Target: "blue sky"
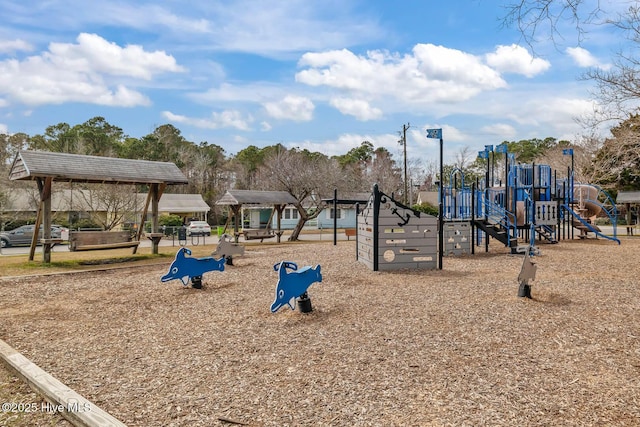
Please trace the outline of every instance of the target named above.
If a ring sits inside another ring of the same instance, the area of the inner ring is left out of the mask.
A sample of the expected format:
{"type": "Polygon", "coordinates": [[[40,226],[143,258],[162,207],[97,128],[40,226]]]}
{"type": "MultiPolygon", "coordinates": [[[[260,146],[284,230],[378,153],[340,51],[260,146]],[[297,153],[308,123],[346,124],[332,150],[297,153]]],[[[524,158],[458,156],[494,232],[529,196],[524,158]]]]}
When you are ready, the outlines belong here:
{"type": "Polygon", "coordinates": [[[531,49],[516,30],[501,26],[505,1],[489,0],[448,1],[407,0],[402,2],[375,0],[236,0],[220,1],[204,0],[108,1],[0,1],[0,132],[42,134],[47,126],[63,122],[75,125],[99,115],[131,136],[140,138],[166,122],[175,125],[189,141],[221,145],[229,156],[250,145],[261,147],[278,143],[333,155],[342,154],[366,140],[388,149],[399,161],[403,152],[398,142],[403,124],[410,123],[406,148],[410,160],[438,161],[438,141],[425,138],[426,128],[443,128],[446,161],[450,161],[466,146],[474,153],[487,144],[497,144],[505,140],[553,137],[575,141],[581,130],[574,118],[590,113],[595,105],[590,96],[592,83],[578,78],[590,67],[608,68],[621,37],[596,26],[579,46],[570,25],[559,45],[542,40],[531,49]]]}

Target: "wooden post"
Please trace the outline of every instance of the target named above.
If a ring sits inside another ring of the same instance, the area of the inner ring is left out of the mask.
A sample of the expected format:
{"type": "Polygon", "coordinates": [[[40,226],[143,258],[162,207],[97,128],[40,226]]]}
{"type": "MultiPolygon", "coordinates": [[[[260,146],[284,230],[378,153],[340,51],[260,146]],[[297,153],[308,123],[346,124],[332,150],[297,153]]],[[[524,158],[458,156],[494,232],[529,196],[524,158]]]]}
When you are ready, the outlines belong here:
{"type": "MultiPolygon", "coordinates": [[[[277,238],[277,242],[280,243],[281,241],[282,232],[281,227],[281,220],[283,211],[286,206],[286,205],[281,204],[277,204],[273,206],[277,215],[276,219],[277,223],[277,229],[276,234],[277,238]]],[[[269,226],[270,226],[272,219],[270,218],[269,222],[269,226]]]]}
{"type": "Polygon", "coordinates": [[[234,237],[235,243],[238,243],[239,237],[239,226],[241,218],[241,205],[232,205],[231,208],[234,218],[234,237]]]}
{"type": "Polygon", "coordinates": [[[50,244],[51,233],[51,190],[53,178],[51,177],[45,177],[44,182],[42,178],[38,178],[37,181],[40,197],[40,201],[36,218],[36,222],[34,226],[34,231],[30,248],[29,261],[33,261],[35,256],[35,251],[37,243],[40,237],[39,235],[39,231],[44,215],[43,236],[46,243],[43,244],[43,263],[50,263],[51,243],[50,244]]]}
{"type": "Polygon", "coordinates": [[[159,254],[159,244],[161,237],[155,237],[159,235],[158,230],[158,214],[159,216],[158,207],[160,198],[164,189],[164,183],[162,189],[159,184],[155,183],[151,185],[152,195],[152,227],[151,232],[153,236],[151,239],[152,243],[152,254],[159,254]]]}
{"type": "MultiPolygon", "coordinates": [[[[136,233],[136,240],[140,242],[141,234],[142,234],[149,206],[152,195],[152,188],[151,186],[147,195],[140,221],[140,224],[136,233]]],[[[137,246],[133,248],[133,254],[136,254],[137,250],[137,246]]]]}

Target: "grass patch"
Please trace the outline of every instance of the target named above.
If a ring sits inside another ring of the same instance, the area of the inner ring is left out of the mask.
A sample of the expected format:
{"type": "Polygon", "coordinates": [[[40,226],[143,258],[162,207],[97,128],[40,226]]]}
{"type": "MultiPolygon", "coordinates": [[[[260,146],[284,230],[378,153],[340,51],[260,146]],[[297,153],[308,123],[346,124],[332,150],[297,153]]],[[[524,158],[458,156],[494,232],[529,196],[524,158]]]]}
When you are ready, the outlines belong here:
{"type": "MultiPolygon", "coordinates": [[[[0,277],[33,275],[86,270],[102,265],[136,265],[153,264],[173,258],[178,249],[177,247],[159,247],[159,254],[144,253],[144,251],[150,252],[150,248],[144,248],[142,253],[132,254],[131,249],[127,248],[104,251],[58,252],[51,253],[51,263],[42,263],[42,253],[36,253],[34,261],[28,261],[28,254],[5,256],[0,256],[0,277]]],[[[193,250],[194,256],[200,256],[209,255],[213,250],[212,246],[206,245],[193,250]]]]}
{"type": "Polygon", "coordinates": [[[149,255],[133,256],[114,258],[97,259],[91,260],[79,261],[78,265],[104,265],[113,264],[134,262],[141,261],[149,259],[169,258],[169,255],[165,254],[160,254],[156,255],[149,255]]]}
{"type": "MultiPolygon", "coordinates": [[[[28,254],[0,256],[0,277],[33,275],[86,270],[94,269],[101,265],[129,264],[134,265],[154,264],[172,259],[181,246],[160,246],[158,255],[152,255],[150,247],[139,247],[136,254],[132,254],[131,248],[124,248],[104,250],[69,252],[51,252],[51,263],[42,263],[42,252],[36,252],[34,261],[28,261],[28,254]]],[[[249,250],[256,248],[262,249],[280,245],[295,245],[313,243],[318,243],[317,240],[305,240],[293,242],[288,242],[283,236],[282,243],[277,243],[276,241],[254,242],[242,243],[249,250]]],[[[186,245],[192,252],[192,257],[208,257],[217,248],[217,243],[202,245],[186,245]]],[[[322,243],[330,244],[331,240],[329,233],[325,233],[327,237],[322,243]]]]}

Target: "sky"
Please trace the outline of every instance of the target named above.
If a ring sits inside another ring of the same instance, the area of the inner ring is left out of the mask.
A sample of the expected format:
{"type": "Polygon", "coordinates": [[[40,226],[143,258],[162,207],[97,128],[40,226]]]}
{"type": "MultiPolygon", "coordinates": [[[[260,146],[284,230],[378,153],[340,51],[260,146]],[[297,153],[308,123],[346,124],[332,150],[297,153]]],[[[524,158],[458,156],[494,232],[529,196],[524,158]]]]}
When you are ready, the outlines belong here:
{"type": "Polygon", "coordinates": [[[108,1],[0,1],[0,133],[43,134],[48,126],[65,123],[75,126],[99,115],[131,137],[143,137],[162,124],[173,124],[188,141],[220,145],[229,156],[251,145],[261,147],[277,144],[335,155],[345,154],[365,141],[388,149],[398,161],[403,157],[401,134],[407,124],[406,154],[411,162],[438,162],[439,140],[426,138],[426,129],[442,128],[445,162],[450,162],[465,148],[476,154],[488,144],[547,137],[576,141],[582,130],[575,118],[591,113],[596,106],[592,100],[593,83],[580,78],[590,67],[609,68],[621,37],[596,27],[579,43],[568,21],[564,39],[528,45],[516,29],[502,26],[506,0],[407,0],[400,2],[381,0],[202,0],[108,1]]]}

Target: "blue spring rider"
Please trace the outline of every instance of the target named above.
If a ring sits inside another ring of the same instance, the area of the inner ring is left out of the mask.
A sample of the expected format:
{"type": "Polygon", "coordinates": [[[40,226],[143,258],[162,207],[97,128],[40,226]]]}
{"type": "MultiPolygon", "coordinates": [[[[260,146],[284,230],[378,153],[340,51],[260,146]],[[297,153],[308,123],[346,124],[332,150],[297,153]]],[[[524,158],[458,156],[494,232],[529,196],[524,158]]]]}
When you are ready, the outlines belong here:
{"type": "Polygon", "coordinates": [[[181,280],[184,286],[188,285],[189,280],[191,280],[193,288],[202,289],[202,276],[205,272],[214,271],[224,271],[225,260],[224,256],[217,260],[212,257],[206,257],[200,258],[188,257],[185,255],[191,255],[191,250],[185,247],[181,247],[178,251],[167,273],[161,277],[161,282],[165,282],[178,279],[181,280]]]}
{"type": "Polygon", "coordinates": [[[271,306],[271,312],[276,313],[282,306],[287,305],[293,310],[295,309],[295,302],[297,298],[301,312],[307,313],[312,311],[311,303],[307,293],[307,291],[311,284],[322,281],[321,266],[317,265],[314,269],[307,265],[299,270],[296,263],[288,261],[283,261],[274,265],[273,269],[279,273],[279,278],[276,287],[275,299],[271,306]]]}

